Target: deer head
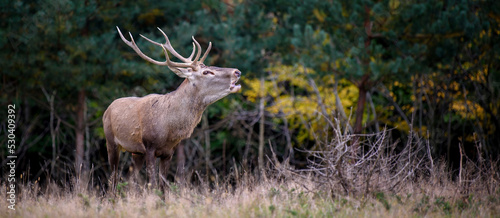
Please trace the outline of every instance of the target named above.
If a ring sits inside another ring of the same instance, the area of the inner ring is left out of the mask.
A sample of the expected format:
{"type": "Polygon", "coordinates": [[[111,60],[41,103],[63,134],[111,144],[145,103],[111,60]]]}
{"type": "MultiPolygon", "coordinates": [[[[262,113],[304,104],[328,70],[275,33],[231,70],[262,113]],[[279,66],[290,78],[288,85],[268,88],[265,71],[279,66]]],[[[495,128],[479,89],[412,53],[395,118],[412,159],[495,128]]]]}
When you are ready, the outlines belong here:
{"type": "Polygon", "coordinates": [[[116,184],[116,174],[120,149],[133,153],[135,176],[142,166],[145,159],[146,161],[148,175],[151,183],[156,184],[154,165],[156,157],[160,157],[160,180],[163,184],[174,149],[181,140],[190,137],[194,129],[201,119],[201,115],[207,106],[231,93],[239,92],[241,86],[236,84],[242,74],[238,69],[207,66],[203,64],[211,48],[211,42],[205,53],[201,57],[201,45],[193,38],[193,51],[189,57],[184,57],[174,50],[166,34],[158,28],[165,38],[165,43],[159,43],[142,36],[146,40],[162,48],[167,59],[163,62],[152,59],[143,53],[138,47],[130,33],[130,42],[125,38],[117,26],[118,32],[122,40],[136,52],[140,57],[153,64],[166,66],[180,77],[185,78],[184,82],[174,91],[163,95],[153,94],[139,98],[135,97],[125,97],[113,101],[103,115],[103,126],[107,144],[109,162],[113,172],[112,183],[116,184]],[[182,62],[170,61],[169,52],[182,62]]]}
{"type": "Polygon", "coordinates": [[[116,27],[122,40],[129,46],[141,57],[148,62],[158,65],[166,66],[180,77],[185,78],[194,86],[199,86],[199,90],[203,90],[204,99],[204,103],[210,104],[231,93],[239,92],[241,86],[236,84],[241,74],[239,70],[232,68],[223,68],[211,66],[205,66],[203,63],[211,49],[212,45],[210,41],[207,49],[201,58],[201,46],[193,36],[193,50],[190,56],[186,58],[180,55],[172,46],[167,35],[159,28],[158,29],[163,35],[165,39],[165,43],[158,43],[142,35],[139,35],[151,43],[159,46],[163,49],[166,59],[164,62],[157,61],[144,54],[139,48],[135,42],[131,33],[129,32],[131,41],[128,41],[123,35],[118,27],[116,27]],[[168,52],[169,52],[183,63],[171,61],[169,57],[168,52]]]}

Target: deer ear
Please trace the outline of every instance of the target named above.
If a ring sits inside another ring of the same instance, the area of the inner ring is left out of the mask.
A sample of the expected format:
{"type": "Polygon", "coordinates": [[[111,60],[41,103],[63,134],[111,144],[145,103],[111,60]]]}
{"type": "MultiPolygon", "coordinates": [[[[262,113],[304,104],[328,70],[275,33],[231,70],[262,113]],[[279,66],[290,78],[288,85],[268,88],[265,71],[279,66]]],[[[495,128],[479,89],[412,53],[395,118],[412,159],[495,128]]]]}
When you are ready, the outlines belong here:
{"type": "Polygon", "coordinates": [[[192,70],[189,68],[184,68],[170,67],[171,66],[167,67],[180,77],[183,78],[187,78],[191,76],[192,74],[192,70]]]}

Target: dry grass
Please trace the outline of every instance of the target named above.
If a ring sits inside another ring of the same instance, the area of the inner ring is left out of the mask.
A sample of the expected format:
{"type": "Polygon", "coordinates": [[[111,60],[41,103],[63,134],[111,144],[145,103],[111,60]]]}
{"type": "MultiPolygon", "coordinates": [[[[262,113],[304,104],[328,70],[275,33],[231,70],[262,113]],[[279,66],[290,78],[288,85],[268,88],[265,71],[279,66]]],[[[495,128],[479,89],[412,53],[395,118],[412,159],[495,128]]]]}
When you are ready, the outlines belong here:
{"type": "MultiPolygon", "coordinates": [[[[397,152],[393,144],[386,140],[386,131],[365,138],[357,143],[363,143],[364,152],[350,151],[353,137],[346,132],[338,131],[331,137],[323,140],[322,148],[315,151],[307,151],[311,157],[308,170],[295,170],[287,164],[287,160],[279,162],[274,154],[268,159],[271,166],[266,176],[261,179],[248,173],[232,172],[223,179],[216,178],[209,184],[201,179],[193,183],[171,183],[168,189],[162,192],[131,183],[119,183],[116,194],[101,194],[99,187],[81,188],[74,183],[65,187],[61,187],[50,183],[40,188],[37,183],[23,183],[18,191],[15,211],[8,209],[6,200],[0,201],[0,215],[12,217],[218,217],[422,217],[500,217],[500,172],[498,162],[488,161],[481,156],[474,162],[464,155],[458,174],[454,176],[442,161],[435,162],[430,155],[428,144],[416,137],[411,136],[397,152]]],[[[4,182],[0,192],[5,197],[7,188],[4,182]]],[[[242,170],[234,170],[240,172],[249,172],[242,170]]],[[[196,178],[202,178],[196,173],[196,178]]],[[[189,181],[197,180],[192,177],[189,181]]]]}
{"type": "MultiPolygon", "coordinates": [[[[89,190],[79,191],[69,191],[50,185],[42,189],[35,185],[30,186],[24,185],[18,197],[18,203],[15,211],[10,211],[7,207],[6,202],[2,201],[0,208],[0,214],[7,214],[11,217],[166,217],[327,217],[399,217],[422,216],[481,217],[500,217],[500,188],[494,187],[493,193],[489,193],[486,187],[482,189],[477,187],[475,192],[466,194],[460,189],[460,185],[444,177],[421,181],[408,184],[396,193],[384,192],[374,192],[367,195],[352,196],[340,194],[333,196],[327,191],[317,189],[318,185],[305,178],[293,177],[283,180],[271,179],[258,183],[254,183],[252,178],[234,188],[226,184],[208,188],[202,185],[189,185],[181,187],[172,183],[166,195],[154,190],[124,186],[116,196],[110,195],[100,196],[89,190]]],[[[6,196],[6,187],[2,187],[2,196],[6,196]]]]}

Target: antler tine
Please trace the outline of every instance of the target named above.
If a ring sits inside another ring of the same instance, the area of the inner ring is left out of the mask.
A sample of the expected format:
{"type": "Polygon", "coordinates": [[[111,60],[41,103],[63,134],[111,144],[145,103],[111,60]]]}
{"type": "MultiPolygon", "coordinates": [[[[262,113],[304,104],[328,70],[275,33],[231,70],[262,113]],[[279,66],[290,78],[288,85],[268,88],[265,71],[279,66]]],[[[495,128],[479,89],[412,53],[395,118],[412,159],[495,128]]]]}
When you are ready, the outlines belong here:
{"type": "Polygon", "coordinates": [[[164,35],[166,42],[164,45],[165,45],[167,50],[180,60],[186,63],[191,63],[192,61],[188,58],[186,58],[182,56],[177,52],[175,50],[172,46],[169,40],[167,35],[158,27],[157,27],[160,32],[164,35]]]}
{"type": "MultiPolygon", "coordinates": [[[[145,60],[157,65],[166,65],[172,67],[181,67],[185,68],[189,67],[194,69],[194,68],[190,61],[190,63],[178,63],[170,61],[169,57],[167,52],[165,50],[165,55],[167,60],[163,62],[157,61],[149,57],[142,52],[139,48],[135,42],[131,33],[129,32],[130,37],[132,41],[128,41],[123,35],[118,27],[117,28],[117,29],[122,40],[130,47],[141,57],[145,60]]],[[[162,44],[149,39],[141,35],[144,38],[150,42],[156,45],[158,45],[165,49],[163,45],[162,44]]]]}
{"type": "Polygon", "coordinates": [[[170,42],[167,35],[158,27],[158,30],[164,35],[166,42],[163,44],[152,40],[140,34],[140,36],[155,45],[161,46],[164,52],[166,57],[166,61],[162,62],[154,60],[143,53],[139,48],[135,42],[131,33],[129,33],[131,39],[130,41],[125,38],[121,32],[118,26],[117,27],[118,33],[123,41],[130,47],[141,57],[147,61],[157,65],[166,65],[170,67],[174,67],[191,68],[195,70],[199,68],[200,62],[202,65],[208,55],[208,54],[212,47],[212,43],[210,41],[208,48],[200,59],[202,48],[198,41],[192,35],[193,45],[193,50],[191,54],[187,59],[175,51],[170,42]],[[185,63],[175,62],[171,61],[169,57],[168,52],[169,52],[180,60],[185,63]],[[193,60],[193,58],[196,51],[196,55],[193,60]]]}
{"type": "Polygon", "coordinates": [[[209,41],[209,45],[207,49],[202,57],[199,62],[202,63],[204,63],[205,60],[208,55],[208,54],[212,47],[212,43],[210,42],[209,41]]]}
{"type": "Polygon", "coordinates": [[[169,58],[167,50],[165,46],[163,45],[161,45],[161,46],[163,50],[167,60],[166,60],[168,68],[169,67],[178,67],[185,68],[190,67],[188,68],[193,68],[193,65],[189,63],[182,63],[172,62],[169,58]]]}
{"type": "Polygon", "coordinates": [[[148,38],[141,34],[139,34],[141,37],[145,39],[151,43],[155,44],[156,45],[161,46],[164,44],[159,43],[148,38]]]}
{"type": "Polygon", "coordinates": [[[131,40],[132,41],[128,41],[123,35],[117,25],[117,29],[122,40],[123,41],[130,47],[141,57],[145,60],[151,63],[158,65],[165,65],[168,63],[164,62],[160,62],[153,59],[144,54],[139,48],[136,44],[131,33],[129,31],[129,33],[131,40]]]}
{"type": "MultiPolygon", "coordinates": [[[[172,48],[168,39],[169,38],[165,36],[166,40],[166,43],[164,44],[154,41],[141,34],[139,34],[140,36],[148,41],[153,44],[160,46],[160,47],[167,46],[167,50],[174,50],[169,48],[172,48]]],[[[184,58],[181,55],[181,58],[177,57],[180,59],[185,62],[184,58]]],[[[174,52],[170,52],[175,56],[174,52]]],[[[179,55],[178,53],[177,55],[179,55]]]]}
{"type": "MultiPolygon", "coordinates": [[[[189,67],[194,69],[194,68],[191,63],[193,62],[189,61],[189,59],[187,63],[179,63],[171,61],[168,55],[168,52],[165,52],[166,59],[167,59],[164,65],[166,65],[174,67],[189,67]]],[[[164,47],[171,47],[167,37],[167,43],[163,44],[156,42],[140,34],[140,36],[147,40],[148,41],[163,48],[163,49],[167,49],[170,51],[172,51],[168,49],[164,47]]],[[[180,57],[182,58],[181,60],[185,62],[186,62],[182,56],[180,57]]],[[[172,52],[170,52],[174,55],[176,55],[172,52]]]]}
{"type": "Polygon", "coordinates": [[[189,60],[194,61],[192,59],[195,53],[196,49],[195,50],[195,45],[196,44],[192,43],[193,47],[193,50],[191,54],[188,58],[189,60]]]}
{"type": "Polygon", "coordinates": [[[198,49],[198,51],[195,58],[193,63],[196,65],[197,64],[201,54],[201,46],[196,40],[193,35],[192,38],[198,49]]]}

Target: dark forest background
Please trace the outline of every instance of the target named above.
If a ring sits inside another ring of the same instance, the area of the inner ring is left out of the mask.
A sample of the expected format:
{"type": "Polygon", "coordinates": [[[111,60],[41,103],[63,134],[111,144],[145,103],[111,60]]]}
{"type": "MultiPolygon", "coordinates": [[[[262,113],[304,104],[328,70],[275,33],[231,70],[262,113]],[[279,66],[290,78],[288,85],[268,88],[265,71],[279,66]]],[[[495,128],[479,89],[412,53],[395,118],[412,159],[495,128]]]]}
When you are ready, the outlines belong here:
{"type": "MultiPolygon", "coordinates": [[[[361,136],[389,129],[392,143],[405,142],[410,135],[419,137],[430,145],[432,157],[447,162],[451,170],[458,167],[461,150],[471,162],[478,159],[497,160],[500,148],[500,1],[462,0],[450,1],[384,0],[286,0],[270,1],[262,0],[122,1],[62,0],[38,1],[2,0],[0,4],[0,145],[0,159],[4,167],[7,160],[7,104],[16,104],[16,138],[17,172],[29,180],[46,180],[65,181],[75,176],[76,169],[82,169],[105,181],[109,170],[102,124],[102,114],[114,99],[127,96],[142,96],[152,93],[169,93],[183,81],[167,68],[147,63],[121,41],[116,30],[117,25],[124,33],[131,31],[142,51],[158,60],[164,59],[162,50],[140,38],[139,33],[162,42],[157,26],[167,33],[175,49],[185,56],[191,52],[191,35],[205,48],[212,41],[213,48],[205,64],[209,65],[240,68],[242,91],[220,100],[208,108],[191,138],[183,141],[174,156],[171,173],[172,177],[180,172],[197,172],[221,175],[235,169],[253,170],[265,166],[272,149],[280,160],[288,159],[295,168],[306,168],[308,155],[306,151],[322,149],[332,131],[332,123],[340,123],[351,133],[361,136]]],[[[131,160],[127,153],[122,153],[121,165],[126,175],[131,160]]]]}

